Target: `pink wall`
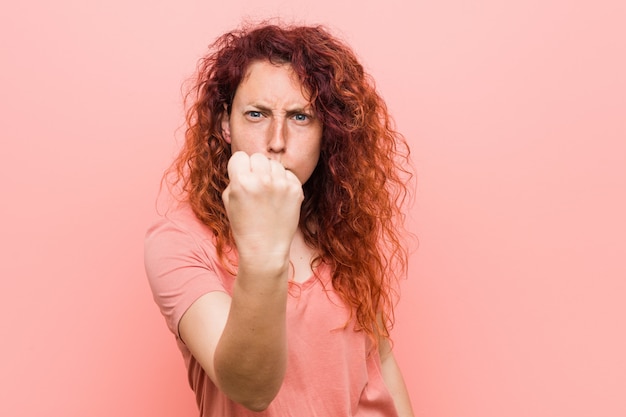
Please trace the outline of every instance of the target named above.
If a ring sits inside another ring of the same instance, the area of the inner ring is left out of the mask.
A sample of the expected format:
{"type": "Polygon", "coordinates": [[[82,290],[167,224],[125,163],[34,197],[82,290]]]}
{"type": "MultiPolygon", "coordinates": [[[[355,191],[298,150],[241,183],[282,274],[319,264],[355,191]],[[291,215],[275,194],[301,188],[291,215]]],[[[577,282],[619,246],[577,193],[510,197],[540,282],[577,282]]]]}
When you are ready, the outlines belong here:
{"type": "Polygon", "coordinates": [[[299,5],[283,1],[254,2],[228,1],[217,9],[201,1],[157,2],[148,0],[96,2],[62,1],[10,2],[0,14],[1,190],[0,335],[0,416],[195,416],[195,409],[178,352],[152,300],[142,270],[142,236],[152,217],[160,174],[174,153],[176,130],[181,123],[180,86],[211,38],[237,24],[241,16],[260,17],[278,14],[306,22],[323,22],[341,31],[368,66],[412,146],[419,173],[419,188],[411,219],[422,244],[411,260],[411,278],[405,283],[395,340],[418,417],[626,416],[626,110],[626,8],[623,1],[423,1],[408,9],[404,0],[345,2],[326,0],[299,5]]]}

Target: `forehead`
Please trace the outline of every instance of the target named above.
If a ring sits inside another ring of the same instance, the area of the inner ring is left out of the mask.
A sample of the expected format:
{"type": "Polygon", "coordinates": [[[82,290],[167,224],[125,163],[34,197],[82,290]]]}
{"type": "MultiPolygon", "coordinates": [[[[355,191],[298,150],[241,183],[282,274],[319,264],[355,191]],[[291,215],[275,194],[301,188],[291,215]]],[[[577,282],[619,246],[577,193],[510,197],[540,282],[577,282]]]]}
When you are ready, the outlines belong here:
{"type": "Polygon", "coordinates": [[[310,104],[310,94],[300,80],[297,74],[289,63],[271,63],[268,61],[264,60],[262,61],[254,61],[248,67],[235,93],[235,98],[254,100],[259,99],[278,101],[297,101],[306,104],[310,104]]]}

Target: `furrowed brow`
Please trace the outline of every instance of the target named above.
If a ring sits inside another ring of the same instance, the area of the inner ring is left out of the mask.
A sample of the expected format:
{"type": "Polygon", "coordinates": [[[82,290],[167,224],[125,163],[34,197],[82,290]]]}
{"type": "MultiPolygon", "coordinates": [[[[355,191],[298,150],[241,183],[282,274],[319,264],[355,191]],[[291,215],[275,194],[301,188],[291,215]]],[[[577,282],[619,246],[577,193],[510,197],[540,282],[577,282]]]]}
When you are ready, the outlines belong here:
{"type": "Polygon", "coordinates": [[[298,106],[287,110],[287,114],[292,115],[297,114],[301,114],[314,115],[314,110],[312,106],[309,105],[304,107],[298,106]]]}
{"type": "Polygon", "coordinates": [[[262,112],[271,113],[272,111],[272,109],[262,104],[250,104],[250,107],[252,107],[262,112]]]}

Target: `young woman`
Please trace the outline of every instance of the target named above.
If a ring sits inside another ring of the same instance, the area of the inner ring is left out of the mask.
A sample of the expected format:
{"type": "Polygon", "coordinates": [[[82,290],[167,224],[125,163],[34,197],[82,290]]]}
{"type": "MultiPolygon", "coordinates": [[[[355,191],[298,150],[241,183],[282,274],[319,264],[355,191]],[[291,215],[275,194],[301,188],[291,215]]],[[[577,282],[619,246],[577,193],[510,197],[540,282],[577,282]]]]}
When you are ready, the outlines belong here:
{"type": "Polygon", "coordinates": [[[262,25],[230,32],[220,37],[200,64],[188,111],[186,141],[166,178],[178,197],[178,204],[148,231],[146,242],[146,271],[156,300],[185,358],[190,384],[196,395],[201,416],[412,416],[411,406],[402,377],[390,347],[389,331],[393,323],[394,288],[406,269],[406,252],[402,244],[402,203],[406,195],[408,149],[402,136],[394,131],[385,105],[351,50],[322,27],[262,25]]]}

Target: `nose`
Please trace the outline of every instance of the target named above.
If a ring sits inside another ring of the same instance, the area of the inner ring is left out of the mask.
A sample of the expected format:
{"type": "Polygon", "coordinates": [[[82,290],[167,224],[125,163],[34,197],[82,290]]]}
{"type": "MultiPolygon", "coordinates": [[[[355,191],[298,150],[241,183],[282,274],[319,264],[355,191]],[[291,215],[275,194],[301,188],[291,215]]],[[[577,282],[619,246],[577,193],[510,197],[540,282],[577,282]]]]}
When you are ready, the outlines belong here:
{"type": "Polygon", "coordinates": [[[285,151],[286,141],[286,124],[282,118],[273,118],[268,135],[268,147],[267,151],[271,154],[280,154],[285,151]]]}

